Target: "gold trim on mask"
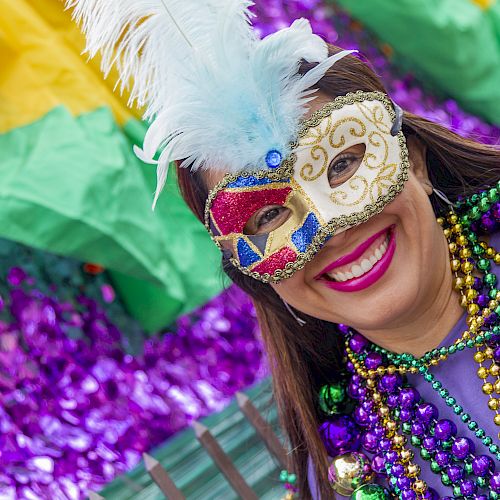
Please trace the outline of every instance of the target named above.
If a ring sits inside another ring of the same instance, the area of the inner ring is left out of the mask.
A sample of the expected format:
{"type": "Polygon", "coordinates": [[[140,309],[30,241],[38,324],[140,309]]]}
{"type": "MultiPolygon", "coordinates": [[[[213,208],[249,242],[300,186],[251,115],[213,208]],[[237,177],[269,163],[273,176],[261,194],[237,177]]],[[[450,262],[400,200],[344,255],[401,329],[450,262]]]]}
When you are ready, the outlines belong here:
{"type": "MultiPolygon", "coordinates": [[[[277,270],[271,275],[267,273],[259,274],[241,266],[235,258],[230,258],[230,262],[244,274],[265,283],[276,283],[291,276],[313,258],[321,248],[328,237],[335,235],[338,229],[355,226],[366,221],[383,210],[402,190],[408,178],[409,164],[409,157],[404,134],[401,130],[396,136],[401,150],[401,171],[398,175],[395,183],[391,183],[385,195],[380,195],[384,182],[389,182],[390,176],[388,169],[393,173],[398,166],[394,164],[386,165],[368,189],[372,201],[362,212],[333,218],[325,225],[321,227],[306,251],[298,254],[296,260],[287,264],[284,269],[277,270]]],[[[205,225],[210,235],[218,247],[223,249],[210,230],[210,207],[218,192],[226,186],[241,177],[255,177],[259,179],[265,177],[278,182],[284,178],[292,178],[297,157],[293,150],[299,149],[299,140],[306,137],[311,128],[317,126],[334,111],[342,108],[347,105],[357,104],[362,114],[382,132],[381,115],[377,116],[377,107],[372,111],[361,105],[365,101],[379,101],[383,103],[394,123],[396,116],[391,100],[383,92],[370,92],[357,91],[336,98],[311,115],[311,117],[303,121],[297,140],[290,144],[292,152],[277,169],[249,171],[236,174],[227,174],[209,193],[205,207],[205,225]]],[[[389,132],[385,125],[383,133],[389,132]]],[[[354,181],[355,177],[349,180],[354,181]]]]}

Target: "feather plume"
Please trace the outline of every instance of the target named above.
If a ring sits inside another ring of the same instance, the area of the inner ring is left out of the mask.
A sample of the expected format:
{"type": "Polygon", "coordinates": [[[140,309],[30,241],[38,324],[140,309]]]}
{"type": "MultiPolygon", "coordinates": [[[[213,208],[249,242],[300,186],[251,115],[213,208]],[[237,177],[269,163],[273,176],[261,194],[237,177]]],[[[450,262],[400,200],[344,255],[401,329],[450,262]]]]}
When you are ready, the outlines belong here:
{"type": "Polygon", "coordinates": [[[289,154],[289,144],[295,137],[313,92],[312,88],[335,62],[353,51],[344,51],[329,58],[326,43],[312,32],[309,22],[304,19],[297,20],[289,27],[260,40],[256,36],[251,26],[250,0],[66,0],[67,7],[73,8],[74,19],[79,22],[87,38],[86,52],[93,58],[99,50],[102,55],[102,70],[106,76],[115,64],[120,74],[119,84],[122,90],[130,85],[130,103],[145,107],[145,119],[152,121],[142,148],[134,147],[137,157],[148,163],[157,164],[157,187],[155,203],[165,182],[169,163],[174,160],[182,160],[182,166],[193,169],[210,168],[230,173],[266,168],[265,157],[270,150],[279,150],[284,157],[289,154]],[[297,75],[301,59],[319,64],[304,76],[297,75]]]}

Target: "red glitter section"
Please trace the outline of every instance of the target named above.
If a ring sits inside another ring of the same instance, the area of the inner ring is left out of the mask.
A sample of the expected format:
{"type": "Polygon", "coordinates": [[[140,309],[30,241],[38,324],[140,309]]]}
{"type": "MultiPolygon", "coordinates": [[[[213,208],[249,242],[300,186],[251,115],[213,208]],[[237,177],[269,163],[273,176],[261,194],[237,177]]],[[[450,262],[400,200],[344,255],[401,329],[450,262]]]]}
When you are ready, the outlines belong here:
{"type": "Polygon", "coordinates": [[[227,235],[233,233],[242,233],[245,226],[252,215],[258,210],[267,205],[283,205],[292,189],[289,187],[277,189],[267,189],[238,192],[234,192],[221,190],[213,201],[210,209],[212,217],[223,235],[227,235]]]}
{"type": "Polygon", "coordinates": [[[276,252],[265,259],[252,270],[261,274],[267,273],[272,274],[279,269],[284,269],[285,265],[290,262],[294,262],[297,258],[297,254],[292,248],[286,247],[276,252]]]}

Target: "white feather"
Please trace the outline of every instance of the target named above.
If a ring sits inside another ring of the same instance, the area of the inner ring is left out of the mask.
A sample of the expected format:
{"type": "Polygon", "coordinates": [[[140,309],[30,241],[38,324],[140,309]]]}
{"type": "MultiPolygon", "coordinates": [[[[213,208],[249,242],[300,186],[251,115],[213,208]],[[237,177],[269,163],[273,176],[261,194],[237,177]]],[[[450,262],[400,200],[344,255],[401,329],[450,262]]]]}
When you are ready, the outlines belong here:
{"type": "Polygon", "coordinates": [[[80,23],[87,38],[86,52],[92,57],[101,51],[103,73],[107,75],[114,64],[119,69],[121,90],[130,86],[130,103],[145,107],[145,119],[153,120],[141,148],[133,148],[141,160],[158,165],[156,200],[165,182],[169,163],[174,160],[182,160],[182,165],[191,169],[210,168],[232,173],[265,168],[265,155],[274,148],[285,156],[289,154],[289,143],[295,138],[314,86],[335,62],[353,51],[344,51],[329,58],[326,43],[312,32],[309,22],[304,19],[297,20],[289,27],[258,41],[250,23],[250,0],[66,0],[67,6],[73,8],[74,19],[80,23]],[[297,75],[301,59],[319,64],[305,75],[297,75]]]}

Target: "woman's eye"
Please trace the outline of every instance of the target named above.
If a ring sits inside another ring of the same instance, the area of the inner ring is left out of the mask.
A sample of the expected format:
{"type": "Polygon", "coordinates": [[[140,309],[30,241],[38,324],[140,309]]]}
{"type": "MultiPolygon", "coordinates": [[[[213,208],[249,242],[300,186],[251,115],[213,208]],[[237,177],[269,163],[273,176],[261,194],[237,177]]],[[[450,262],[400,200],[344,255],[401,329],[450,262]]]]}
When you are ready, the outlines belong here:
{"type": "Polygon", "coordinates": [[[338,161],[331,166],[331,169],[332,173],[340,174],[346,170],[352,163],[355,159],[355,157],[348,157],[338,161]]]}
{"type": "Polygon", "coordinates": [[[253,215],[245,227],[245,234],[252,234],[267,233],[279,227],[287,220],[291,210],[282,206],[277,205],[275,206],[269,206],[262,209],[253,215]]]}
{"type": "Polygon", "coordinates": [[[266,212],[259,218],[258,223],[259,226],[266,224],[270,222],[277,217],[280,213],[280,209],[278,208],[274,208],[266,212]]]}
{"type": "Polygon", "coordinates": [[[328,178],[330,185],[332,188],[340,185],[347,181],[358,169],[363,159],[365,151],[364,145],[359,145],[354,147],[352,152],[346,152],[339,155],[333,159],[328,168],[328,178]]]}

